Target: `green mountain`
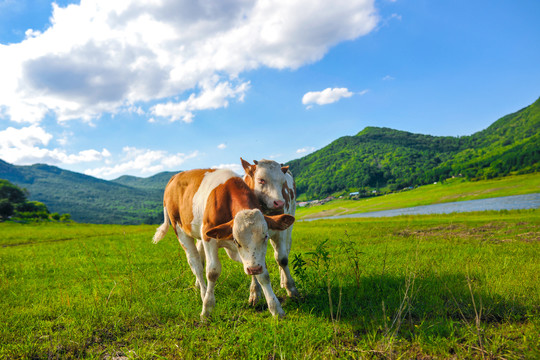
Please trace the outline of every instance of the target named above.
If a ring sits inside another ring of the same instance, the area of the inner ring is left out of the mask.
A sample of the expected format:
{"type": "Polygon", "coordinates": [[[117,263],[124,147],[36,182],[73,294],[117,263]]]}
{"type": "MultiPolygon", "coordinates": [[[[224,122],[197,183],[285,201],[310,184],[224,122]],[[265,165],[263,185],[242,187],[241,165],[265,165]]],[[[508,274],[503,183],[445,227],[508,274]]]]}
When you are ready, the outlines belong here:
{"type": "MultiPolygon", "coordinates": [[[[369,192],[380,187],[392,190],[439,181],[459,174],[471,179],[496,177],[516,173],[536,172],[540,170],[540,99],[533,104],[515,113],[503,117],[484,130],[470,136],[456,137],[443,137],[417,134],[385,128],[367,127],[356,135],[342,137],[316,152],[288,163],[295,177],[298,193],[304,198],[320,198],[337,192],[352,191],[369,192]]],[[[78,222],[129,224],[162,222],[162,201],[163,191],[173,172],[163,172],[147,178],[123,176],[110,182],[48,165],[16,166],[0,160],[0,177],[28,190],[30,200],[43,202],[51,212],[68,213],[78,222]]]]}
{"type": "Polygon", "coordinates": [[[178,172],[162,172],[155,175],[146,178],[142,178],[133,176],[125,175],[111,181],[112,182],[134,188],[144,190],[151,190],[163,192],[164,189],[171,177],[178,172]]]}
{"type": "Polygon", "coordinates": [[[123,177],[112,181],[108,181],[42,164],[38,164],[30,166],[15,166],[0,160],[0,178],[8,180],[21,187],[27,189],[30,199],[42,202],[47,205],[51,212],[67,213],[71,214],[73,220],[78,222],[127,224],[156,223],[162,220],[162,202],[163,190],[170,177],[169,174],[158,174],[152,177],[153,185],[149,185],[147,180],[129,177],[123,177]],[[121,182],[132,184],[127,185],[121,182]]]}
{"type": "Polygon", "coordinates": [[[327,146],[304,157],[288,163],[296,181],[298,193],[305,198],[320,198],[337,192],[348,191],[367,191],[376,188],[386,187],[392,191],[410,186],[421,185],[460,175],[473,179],[503,176],[514,173],[538,172],[540,159],[540,98],[535,103],[515,113],[503,117],[484,130],[470,136],[456,137],[443,137],[417,134],[385,128],[368,127],[356,135],[339,138],[327,146]]]}
{"type": "Polygon", "coordinates": [[[470,178],[489,178],[505,176],[512,172],[525,173],[539,171],[540,149],[540,98],[535,103],[515,113],[503,117],[484,130],[474,134],[467,138],[466,147],[454,156],[451,161],[442,167],[451,167],[454,173],[462,173],[470,178]]]}

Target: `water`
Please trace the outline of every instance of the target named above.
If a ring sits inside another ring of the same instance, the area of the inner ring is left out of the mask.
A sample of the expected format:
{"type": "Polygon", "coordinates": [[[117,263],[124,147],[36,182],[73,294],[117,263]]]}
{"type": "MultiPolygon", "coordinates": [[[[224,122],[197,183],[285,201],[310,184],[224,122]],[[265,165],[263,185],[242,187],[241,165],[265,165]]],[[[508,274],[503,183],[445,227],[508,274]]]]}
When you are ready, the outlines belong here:
{"type": "Polygon", "coordinates": [[[429,205],[398,209],[372,212],[333,216],[308,220],[356,218],[363,217],[388,217],[404,215],[448,214],[451,213],[483,211],[494,210],[494,211],[507,210],[540,208],[540,193],[533,193],[535,194],[520,195],[485,199],[464,201],[440,204],[429,205]]]}

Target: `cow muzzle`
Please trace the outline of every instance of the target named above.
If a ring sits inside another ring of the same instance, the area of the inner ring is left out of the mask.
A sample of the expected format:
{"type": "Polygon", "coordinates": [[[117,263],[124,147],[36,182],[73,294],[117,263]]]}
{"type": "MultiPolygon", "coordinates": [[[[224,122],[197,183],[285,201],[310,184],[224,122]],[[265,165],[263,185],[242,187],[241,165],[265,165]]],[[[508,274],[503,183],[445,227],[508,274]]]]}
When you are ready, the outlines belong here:
{"type": "Polygon", "coordinates": [[[260,266],[254,266],[246,268],[246,271],[248,275],[257,275],[262,273],[263,271],[263,267],[259,265],[260,266]]]}
{"type": "Polygon", "coordinates": [[[284,202],[284,201],[279,200],[275,200],[273,203],[274,209],[281,209],[283,208],[285,203],[284,202]]]}

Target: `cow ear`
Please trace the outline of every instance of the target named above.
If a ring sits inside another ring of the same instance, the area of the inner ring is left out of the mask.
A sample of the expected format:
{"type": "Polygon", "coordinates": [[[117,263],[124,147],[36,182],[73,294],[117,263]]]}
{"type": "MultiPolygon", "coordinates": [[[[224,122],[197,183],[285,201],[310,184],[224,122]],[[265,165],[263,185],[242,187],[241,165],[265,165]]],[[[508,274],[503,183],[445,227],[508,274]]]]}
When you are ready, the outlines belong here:
{"type": "Polygon", "coordinates": [[[268,216],[264,216],[269,228],[269,229],[276,230],[284,230],[288,228],[293,224],[295,220],[294,216],[293,216],[286,214],[282,214],[280,215],[268,216]]]}
{"type": "Polygon", "coordinates": [[[281,169],[284,174],[286,174],[289,169],[289,166],[282,166],[281,169]]]}
{"type": "Polygon", "coordinates": [[[232,220],[228,222],[214,227],[208,230],[207,230],[205,234],[207,238],[212,238],[218,240],[232,240],[233,238],[232,229],[234,220],[232,220]]]}
{"type": "Polygon", "coordinates": [[[250,176],[253,176],[255,172],[256,166],[257,165],[252,165],[248,162],[242,158],[240,158],[244,169],[246,174],[250,176]]]}

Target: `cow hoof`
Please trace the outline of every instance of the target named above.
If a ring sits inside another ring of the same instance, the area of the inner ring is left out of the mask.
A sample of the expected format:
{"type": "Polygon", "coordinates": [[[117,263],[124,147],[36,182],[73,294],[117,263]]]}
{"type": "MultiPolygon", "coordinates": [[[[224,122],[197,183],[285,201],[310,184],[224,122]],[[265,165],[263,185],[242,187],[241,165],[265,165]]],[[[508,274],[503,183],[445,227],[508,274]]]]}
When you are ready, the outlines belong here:
{"type": "Polygon", "coordinates": [[[208,314],[201,313],[200,316],[201,323],[207,323],[211,320],[211,316],[212,315],[208,314]]]}
{"type": "Polygon", "coordinates": [[[286,289],[288,297],[292,298],[296,298],[300,296],[300,295],[297,289],[294,287],[295,288],[287,289],[286,289]]]}
{"type": "Polygon", "coordinates": [[[256,295],[251,294],[248,301],[249,305],[255,307],[257,303],[258,303],[260,299],[258,295],[254,294],[256,295]]]}

